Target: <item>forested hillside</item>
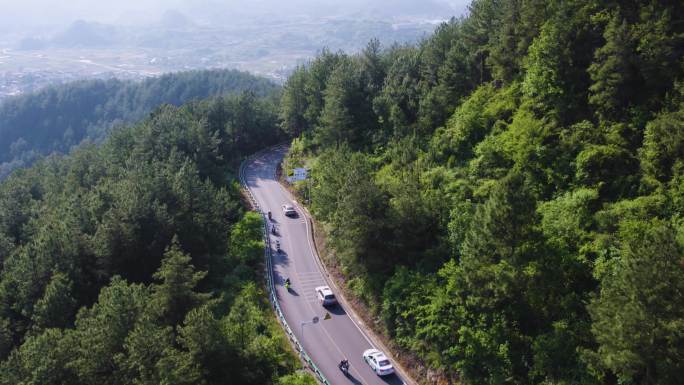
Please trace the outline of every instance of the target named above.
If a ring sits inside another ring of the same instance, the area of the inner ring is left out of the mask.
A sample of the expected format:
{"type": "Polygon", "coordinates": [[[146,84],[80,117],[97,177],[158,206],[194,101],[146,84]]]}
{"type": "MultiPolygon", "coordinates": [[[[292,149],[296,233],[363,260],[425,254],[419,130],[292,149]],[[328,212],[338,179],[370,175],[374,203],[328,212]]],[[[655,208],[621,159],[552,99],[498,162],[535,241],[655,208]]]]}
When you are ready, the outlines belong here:
{"type": "Polygon", "coordinates": [[[313,378],[291,373],[298,366],[261,290],[263,247],[261,216],[243,210],[236,181],[230,177],[242,157],[279,140],[275,101],[246,94],[192,103],[180,108],[163,105],[141,124],[116,130],[101,146],[85,145],[66,157],[51,156],[26,169],[18,170],[0,185],[0,384],[255,384],[312,384],[313,378]]]}
{"type": "Polygon", "coordinates": [[[276,86],[268,80],[233,70],[204,70],[169,74],[139,82],[115,80],[97,80],[81,81],[47,88],[38,92],[5,100],[0,105],[0,180],[15,168],[29,165],[38,158],[54,152],[65,153],[83,141],[101,142],[114,126],[138,122],[155,108],[163,104],[179,105],[191,101],[219,95],[236,94],[249,90],[260,96],[273,92],[276,86]]]}
{"type": "MultiPolygon", "coordinates": [[[[680,384],[684,375],[684,15],[684,2],[660,0],[643,1],[475,0],[467,17],[446,23],[419,45],[383,47],[373,40],[360,55],[326,52],[295,72],[284,87],[280,116],[283,129],[296,138],[285,167],[308,165],[312,170],[311,208],[315,218],[322,223],[337,266],[346,274],[348,287],[366,302],[398,346],[419,356],[427,366],[465,384],[680,384]]],[[[295,187],[306,193],[308,182],[295,187]]]]}

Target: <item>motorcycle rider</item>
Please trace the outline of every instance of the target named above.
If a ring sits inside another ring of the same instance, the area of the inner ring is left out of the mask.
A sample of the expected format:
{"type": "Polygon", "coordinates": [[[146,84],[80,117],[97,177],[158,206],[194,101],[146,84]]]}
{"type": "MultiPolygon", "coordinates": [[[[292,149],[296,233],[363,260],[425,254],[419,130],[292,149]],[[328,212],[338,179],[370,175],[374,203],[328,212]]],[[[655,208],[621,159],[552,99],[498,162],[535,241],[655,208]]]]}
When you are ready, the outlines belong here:
{"type": "Polygon", "coordinates": [[[349,367],[350,365],[347,359],[345,357],[338,365],[339,369],[345,373],[345,374],[349,371],[349,367]]]}

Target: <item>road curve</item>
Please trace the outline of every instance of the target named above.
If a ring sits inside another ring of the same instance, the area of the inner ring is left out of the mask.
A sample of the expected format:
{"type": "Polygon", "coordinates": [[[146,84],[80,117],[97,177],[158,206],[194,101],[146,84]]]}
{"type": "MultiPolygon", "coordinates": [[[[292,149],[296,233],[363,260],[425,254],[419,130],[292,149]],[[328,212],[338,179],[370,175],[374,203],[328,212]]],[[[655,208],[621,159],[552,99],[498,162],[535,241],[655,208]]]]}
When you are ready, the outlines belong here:
{"type": "Polygon", "coordinates": [[[285,217],[280,206],[286,203],[293,203],[292,197],[275,178],[276,167],[284,157],[287,148],[283,146],[259,154],[245,163],[243,174],[244,182],[263,212],[272,211],[272,223],[277,229],[277,235],[270,235],[272,250],[272,274],[276,289],[276,296],[286,319],[292,330],[314,362],[330,383],[335,385],[354,384],[400,385],[404,381],[396,374],[385,377],[378,377],[363,360],[361,352],[374,346],[371,341],[352,320],[341,305],[325,308],[320,305],[314,291],[315,287],[324,285],[333,286],[328,284],[317,260],[308,224],[300,206],[293,204],[298,212],[297,218],[285,217]],[[339,370],[337,365],[344,357],[350,361],[350,377],[345,377],[339,370]],[[289,293],[284,287],[284,280],[289,277],[292,283],[289,293]],[[282,253],[275,253],[275,243],[277,239],[281,244],[282,253]],[[311,324],[312,319],[317,316],[321,320],[316,324],[311,324]],[[323,319],[327,311],[331,317],[327,320],[323,319]]]}

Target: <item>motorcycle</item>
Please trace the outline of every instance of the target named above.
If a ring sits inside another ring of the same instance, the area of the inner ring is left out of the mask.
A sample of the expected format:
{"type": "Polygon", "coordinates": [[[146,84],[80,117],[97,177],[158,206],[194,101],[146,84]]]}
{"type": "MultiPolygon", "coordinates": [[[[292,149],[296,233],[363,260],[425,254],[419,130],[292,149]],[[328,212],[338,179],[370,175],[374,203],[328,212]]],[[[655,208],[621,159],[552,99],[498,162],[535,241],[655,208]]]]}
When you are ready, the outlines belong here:
{"type": "Polygon", "coordinates": [[[286,279],[284,285],[287,291],[289,292],[291,284],[290,280],[288,279],[290,278],[286,279]]]}
{"type": "Polygon", "coordinates": [[[347,378],[349,375],[349,362],[346,360],[342,360],[338,365],[338,367],[347,378]]]}
{"type": "Polygon", "coordinates": [[[280,242],[276,240],[276,251],[278,254],[282,252],[281,251],[280,242]]]}

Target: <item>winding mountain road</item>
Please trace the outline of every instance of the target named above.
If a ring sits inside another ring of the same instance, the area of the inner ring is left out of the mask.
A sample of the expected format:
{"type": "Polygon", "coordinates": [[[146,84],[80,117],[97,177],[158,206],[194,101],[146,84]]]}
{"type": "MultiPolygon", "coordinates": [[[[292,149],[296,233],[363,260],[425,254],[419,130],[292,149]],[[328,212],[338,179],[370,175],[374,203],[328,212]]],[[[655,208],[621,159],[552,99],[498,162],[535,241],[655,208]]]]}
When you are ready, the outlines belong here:
{"type": "Polygon", "coordinates": [[[300,206],[293,202],[292,196],[276,179],[275,174],[277,166],[282,160],[288,148],[282,146],[262,153],[246,162],[243,171],[243,182],[250,191],[263,212],[272,211],[272,221],[269,225],[275,225],[278,230],[276,235],[270,235],[272,254],[272,273],[276,291],[276,296],[286,320],[294,333],[311,358],[330,383],[335,385],[356,384],[400,385],[404,382],[398,374],[382,377],[377,376],[363,360],[362,355],[364,350],[374,347],[373,343],[347,313],[342,305],[325,308],[319,303],[314,288],[318,286],[329,285],[326,279],[316,255],[308,222],[300,206]],[[280,207],[286,203],[293,204],[298,213],[297,217],[286,217],[280,207]],[[343,375],[336,365],[345,357],[350,363],[349,378],[343,375]],[[284,287],[284,280],[289,277],[292,283],[289,293],[284,287]],[[277,239],[281,244],[282,253],[275,253],[275,243],[277,239]],[[315,324],[311,322],[316,315],[321,320],[315,324]],[[330,313],[331,319],[324,319],[326,312],[330,313]]]}

